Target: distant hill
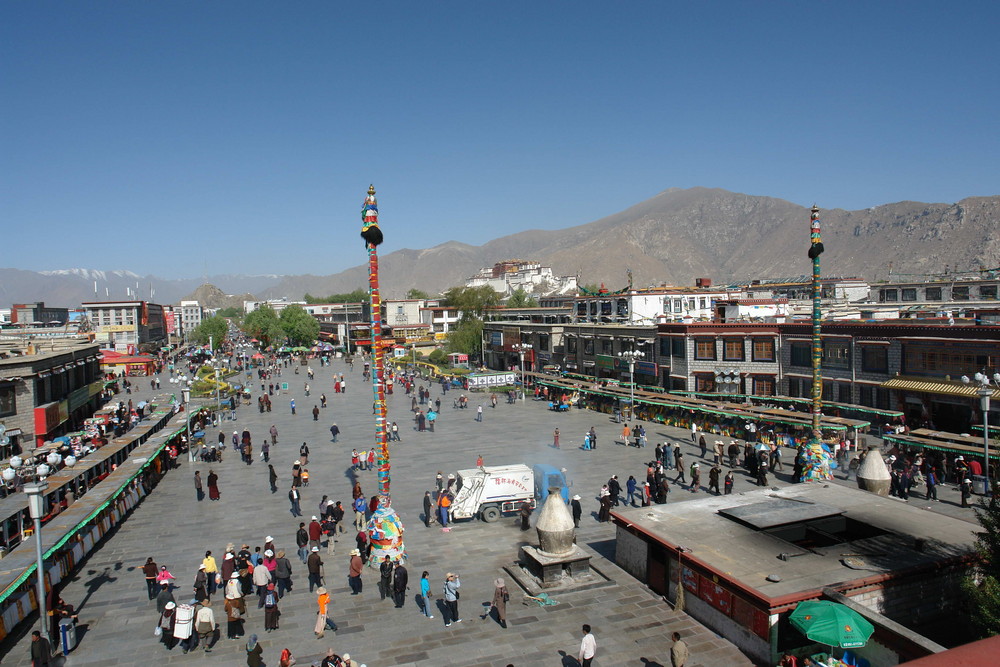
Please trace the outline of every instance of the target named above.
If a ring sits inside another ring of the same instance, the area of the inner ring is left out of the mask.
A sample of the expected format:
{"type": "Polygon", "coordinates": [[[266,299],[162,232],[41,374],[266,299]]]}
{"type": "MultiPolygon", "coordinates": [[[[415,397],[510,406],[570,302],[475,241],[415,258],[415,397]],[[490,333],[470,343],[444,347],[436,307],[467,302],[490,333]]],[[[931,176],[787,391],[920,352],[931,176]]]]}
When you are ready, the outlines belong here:
{"type": "Polygon", "coordinates": [[[192,300],[197,301],[203,307],[214,309],[236,308],[242,311],[244,305],[244,301],[255,301],[256,297],[249,293],[238,295],[228,295],[214,285],[208,284],[203,284],[190,294],[180,300],[192,300]]]}
{"type": "MultiPolygon", "coordinates": [[[[624,286],[629,268],[638,287],[663,284],[691,285],[697,277],[711,277],[716,283],[757,278],[780,278],[808,274],[811,269],[806,253],[809,243],[809,209],[780,199],[699,187],[688,189],[670,189],[621,212],[596,221],[560,230],[532,230],[501,237],[477,247],[454,241],[423,250],[403,249],[380,256],[380,281],[384,298],[401,298],[412,286],[433,293],[461,284],[481,268],[509,258],[538,260],[561,275],[577,275],[582,283],[605,283],[613,289],[624,286]]],[[[890,261],[896,274],[1000,267],[1000,196],[968,197],[955,204],[900,202],[858,211],[831,209],[820,212],[825,249],[822,262],[823,275],[852,275],[872,280],[887,277],[890,261]]],[[[361,264],[328,276],[215,276],[199,279],[167,280],[120,271],[102,272],[79,269],[43,273],[0,268],[0,304],[41,300],[52,304],[73,306],[94,298],[94,280],[98,280],[98,296],[103,300],[106,286],[112,297],[125,300],[127,287],[147,299],[152,286],[155,302],[176,303],[205,283],[216,286],[223,294],[256,295],[260,298],[301,299],[306,292],[316,296],[348,292],[367,285],[367,264],[361,264]]]]}
{"type": "Polygon", "coordinates": [[[149,275],[142,276],[126,271],[103,271],[84,269],[73,269],[40,272],[0,268],[0,303],[7,307],[14,303],[44,301],[50,305],[76,307],[84,301],[138,298],[148,300],[158,303],[175,304],[206,282],[216,286],[228,294],[253,294],[277,283],[282,278],[278,276],[252,276],[222,275],[199,278],[170,280],[149,275]],[[96,280],[97,284],[96,296],[94,285],[96,280]],[[139,296],[129,296],[130,292],[139,296]]]}
{"type": "MultiPolygon", "coordinates": [[[[806,254],[809,243],[809,209],[784,200],[705,188],[671,189],[612,216],[562,230],[530,230],[499,238],[477,247],[452,241],[426,250],[400,250],[380,257],[382,295],[400,298],[412,285],[433,292],[461,283],[480,268],[508,258],[537,259],[561,275],[578,275],[582,283],[606,283],[610,289],[625,285],[627,268],[633,271],[635,286],[667,284],[691,285],[697,277],[710,277],[716,282],[804,275],[812,271],[806,254]]],[[[887,277],[890,261],[896,273],[943,272],[946,266],[958,271],[1000,266],[1000,196],[971,197],[954,204],[901,202],[858,211],[821,210],[822,234],[826,250],[821,263],[824,275],[852,275],[872,280],[887,277]]],[[[343,293],[367,283],[366,266],[360,265],[330,276],[289,276],[261,296],[343,293]]]]}

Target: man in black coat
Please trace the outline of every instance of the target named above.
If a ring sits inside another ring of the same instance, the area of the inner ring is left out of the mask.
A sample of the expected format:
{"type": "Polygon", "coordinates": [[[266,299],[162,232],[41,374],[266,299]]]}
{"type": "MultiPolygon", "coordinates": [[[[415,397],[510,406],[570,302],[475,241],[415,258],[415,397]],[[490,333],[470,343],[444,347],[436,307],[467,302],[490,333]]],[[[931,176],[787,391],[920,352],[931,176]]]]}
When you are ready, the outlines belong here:
{"type": "Polygon", "coordinates": [[[392,589],[393,564],[387,554],[379,566],[380,572],[379,591],[382,601],[392,594],[392,589]]]}
{"type": "Polygon", "coordinates": [[[582,514],[582,507],[580,502],[581,498],[579,495],[574,495],[571,501],[571,509],[575,527],[579,527],[582,514]]]}
{"type": "Polygon", "coordinates": [[[610,500],[613,506],[619,506],[619,498],[621,491],[621,486],[618,480],[617,475],[613,475],[608,482],[608,489],[610,493],[610,500]]]}
{"type": "Polygon", "coordinates": [[[423,499],[424,521],[426,527],[430,527],[432,519],[432,510],[433,502],[431,496],[430,491],[426,491],[423,499]]]}
{"type": "Polygon", "coordinates": [[[406,592],[408,584],[408,573],[404,565],[401,563],[395,567],[393,582],[393,597],[396,608],[402,608],[404,605],[406,592]]]}

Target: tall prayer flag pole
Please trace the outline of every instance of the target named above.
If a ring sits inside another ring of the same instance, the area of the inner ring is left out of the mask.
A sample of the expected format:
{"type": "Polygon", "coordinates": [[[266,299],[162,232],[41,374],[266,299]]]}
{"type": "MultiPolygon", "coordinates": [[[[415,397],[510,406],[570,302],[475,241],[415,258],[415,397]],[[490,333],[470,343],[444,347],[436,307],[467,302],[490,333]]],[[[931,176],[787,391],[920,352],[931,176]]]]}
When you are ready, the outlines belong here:
{"type": "Polygon", "coordinates": [[[379,287],[377,246],[383,242],[383,236],[378,223],[378,209],[374,186],[370,185],[361,213],[363,223],[361,233],[369,258],[369,283],[371,322],[372,362],[372,376],[375,416],[375,436],[377,452],[377,468],[379,488],[379,506],[368,522],[367,529],[372,549],[369,565],[377,567],[386,555],[393,561],[400,561],[406,557],[402,539],[403,527],[399,517],[391,507],[390,492],[390,461],[388,447],[387,411],[385,396],[384,355],[382,340],[381,300],[379,287]]]}
{"type": "Polygon", "coordinates": [[[830,471],[831,457],[829,452],[823,449],[821,424],[822,408],[822,379],[821,368],[823,353],[821,334],[821,308],[820,255],[825,251],[821,238],[821,227],[818,207],[814,205],[811,210],[810,223],[810,246],[808,255],[812,262],[812,297],[813,301],[812,318],[812,430],[810,439],[803,457],[803,468],[802,481],[819,481],[833,479],[830,471]]]}

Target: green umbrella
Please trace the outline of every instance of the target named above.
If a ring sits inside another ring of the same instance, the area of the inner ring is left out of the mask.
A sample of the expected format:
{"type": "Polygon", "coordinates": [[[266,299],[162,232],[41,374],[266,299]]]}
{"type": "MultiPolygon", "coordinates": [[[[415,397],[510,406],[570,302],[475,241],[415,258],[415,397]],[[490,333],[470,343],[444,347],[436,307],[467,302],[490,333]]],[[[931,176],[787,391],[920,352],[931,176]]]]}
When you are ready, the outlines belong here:
{"type": "Polygon", "coordinates": [[[791,624],[808,638],[816,642],[842,648],[855,648],[865,646],[874,629],[871,623],[859,614],[848,607],[831,601],[815,600],[799,603],[790,617],[791,624]]]}

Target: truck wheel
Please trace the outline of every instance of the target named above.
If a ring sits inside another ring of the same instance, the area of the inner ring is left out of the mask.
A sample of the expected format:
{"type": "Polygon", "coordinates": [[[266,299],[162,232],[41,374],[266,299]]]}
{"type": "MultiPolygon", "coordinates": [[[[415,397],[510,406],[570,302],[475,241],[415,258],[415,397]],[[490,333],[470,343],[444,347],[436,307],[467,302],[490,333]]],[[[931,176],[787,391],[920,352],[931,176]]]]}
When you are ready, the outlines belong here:
{"type": "Polygon", "coordinates": [[[484,521],[489,523],[497,521],[500,517],[500,513],[499,509],[495,506],[488,506],[481,511],[481,516],[484,521]]]}

